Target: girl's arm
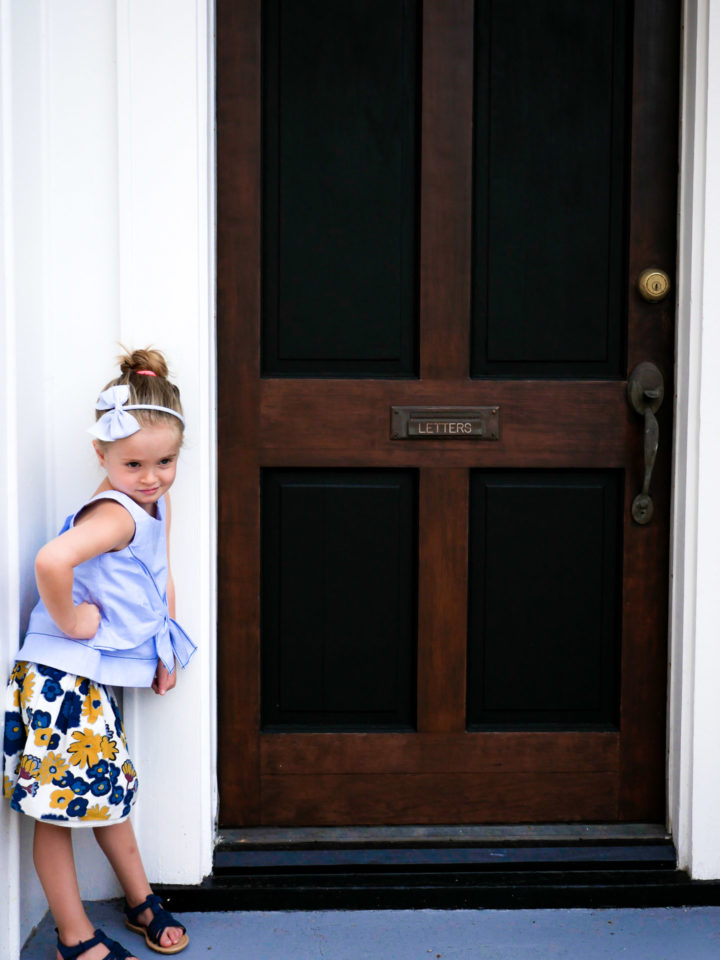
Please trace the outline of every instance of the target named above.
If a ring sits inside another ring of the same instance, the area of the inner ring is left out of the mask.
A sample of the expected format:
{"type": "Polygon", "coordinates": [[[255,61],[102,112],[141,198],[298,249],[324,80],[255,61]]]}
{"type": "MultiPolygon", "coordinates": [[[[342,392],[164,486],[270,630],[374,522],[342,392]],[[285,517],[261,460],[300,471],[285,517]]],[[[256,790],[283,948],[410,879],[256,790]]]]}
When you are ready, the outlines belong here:
{"type": "Polygon", "coordinates": [[[40,595],[52,619],[63,632],[78,639],[91,639],[97,631],[100,621],[100,612],[94,604],[85,603],[75,606],[72,597],[74,567],[98,555],[127,545],[134,535],[134,521],[126,509],[114,501],[98,501],[85,511],[74,527],[47,543],[37,554],[35,565],[36,579],[40,595]]]}
{"type": "MultiPolygon", "coordinates": [[[[170,617],[175,618],[175,588],[170,565],[170,540],[171,518],[171,505],[170,496],[166,492],[165,500],[166,545],[167,551],[167,566],[168,572],[166,593],[167,593],[168,610],[170,617]]],[[[177,663],[173,672],[169,673],[162,661],[158,660],[157,670],[153,681],[152,688],[157,694],[163,695],[175,686],[177,677],[177,663]]]]}

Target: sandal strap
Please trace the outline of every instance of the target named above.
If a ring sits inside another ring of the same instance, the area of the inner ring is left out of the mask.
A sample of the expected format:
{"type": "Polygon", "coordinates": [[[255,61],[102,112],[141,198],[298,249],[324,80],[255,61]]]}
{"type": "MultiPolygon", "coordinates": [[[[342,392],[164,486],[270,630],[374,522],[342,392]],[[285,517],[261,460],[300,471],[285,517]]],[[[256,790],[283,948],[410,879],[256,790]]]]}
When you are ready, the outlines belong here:
{"type": "Polygon", "coordinates": [[[148,935],[154,944],[159,946],[162,934],[168,927],[179,927],[185,933],[186,929],[173,915],[163,908],[159,908],[152,920],[146,929],[148,935]]]}
{"type": "Polygon", "coordinates": [[[150,894],[144,901],[135,907],[131,907],[126,903],[124,911],[128,920],[134,923],[140,913],[147,909],[151,909],[154,915],[157,908],[160,907],[162,902],[160,897],[154,894],[150,894]]]}
{"type": "Polygon", "coordinates": [[[153,914],[153,918],[145,929],[147,934],[152,942],[159,946],[162,933],[169,927],[181,928],[185,934],[186,929],[178,920],[163,907],[161,898],[157,895],[151,894],[139,905],[133,908],[126,906],[125,913],[131,923],[135,922],[139,914],[149,908],[153,914]]]}
{"type": "Polygon", "coordinates": [[[57,939],[57,948],[63,960],[73,960],[81,954],[101,942],[97,937],[97,933],[91,938],[72,946],[67,946],[62,943],[60,939],[59,934],[56,927],[57,939]]]}
{"type": "Polygon", "coordinates": [[[76,945],[68,946],[62,944],[58,934],[57,941],[57,947],[63,960],[74,960],[84,952],[99,944],[103,944],[109,948],[109,952],[102,960],[125,960],[133,955],[118,942],[110,939],[101,929],[95,929],[93,937],[76,945]]]}

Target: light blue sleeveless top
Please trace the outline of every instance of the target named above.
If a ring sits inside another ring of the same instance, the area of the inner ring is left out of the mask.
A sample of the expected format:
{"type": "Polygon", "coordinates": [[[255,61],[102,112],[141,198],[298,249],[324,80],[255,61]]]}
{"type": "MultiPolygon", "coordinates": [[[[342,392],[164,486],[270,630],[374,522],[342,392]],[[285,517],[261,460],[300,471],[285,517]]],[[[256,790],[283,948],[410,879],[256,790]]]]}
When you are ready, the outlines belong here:
{"type": "MultiPolygon", "coordinates": [[[[151,686],[159,657],[170,671],[174,665],[174,657],[184,668],[197,648],[182,628],[169,616],[166,593],[168,573],[164,497],[157,502],[155,518],[125,494],[110,489],[97,494],[89,503],[104,499],[115,500],[127,509],[135,521],[135,534],[129,545],[121,550],[102,554],[74,567],[73,603],[91,602],[97,605],[101,613],[101,623],[95,636],[89,640],[74,639],[58,629],[41,599],[32,611],[27,632],[18,658],[53,667],[109,685],[140,687],[151,686]]],[[[61,533],[71,528],[80,511],[65,520],[61,533]]]]}

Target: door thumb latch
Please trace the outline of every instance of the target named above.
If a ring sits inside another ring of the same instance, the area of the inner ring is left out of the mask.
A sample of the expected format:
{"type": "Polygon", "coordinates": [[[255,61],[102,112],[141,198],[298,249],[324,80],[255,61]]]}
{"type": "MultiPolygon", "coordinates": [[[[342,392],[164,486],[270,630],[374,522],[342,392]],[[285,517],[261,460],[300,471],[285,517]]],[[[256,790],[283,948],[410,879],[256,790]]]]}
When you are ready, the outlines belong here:
{"type": "Polygon", "coordinates": [[[649,489],[659,443],[659,427],[655,414],[661,405],[664,395],[664,379],[658,367],[649,361],[643,361],[634,368],[629,378],[627,388],[629,403],[636,412],[644,417],[644,477],[641,492],[634,498],[631,509],[632,516],[636,523],[643,525],[649,523],[652,518],[654,509],[649,489]]]}

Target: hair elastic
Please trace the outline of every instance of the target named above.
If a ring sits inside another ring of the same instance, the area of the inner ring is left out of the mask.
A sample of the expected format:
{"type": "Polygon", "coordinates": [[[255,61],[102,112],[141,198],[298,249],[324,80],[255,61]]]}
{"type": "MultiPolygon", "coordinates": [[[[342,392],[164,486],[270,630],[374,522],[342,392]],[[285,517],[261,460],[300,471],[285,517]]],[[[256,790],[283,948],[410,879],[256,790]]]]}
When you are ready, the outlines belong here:
{"type": "Polygon", "coordinates": [[[135,371],[132,371],[139,375],[145,375],[154,377],[158,377],[156,373],[150,370],[139,370],[135,371]]]}

